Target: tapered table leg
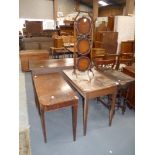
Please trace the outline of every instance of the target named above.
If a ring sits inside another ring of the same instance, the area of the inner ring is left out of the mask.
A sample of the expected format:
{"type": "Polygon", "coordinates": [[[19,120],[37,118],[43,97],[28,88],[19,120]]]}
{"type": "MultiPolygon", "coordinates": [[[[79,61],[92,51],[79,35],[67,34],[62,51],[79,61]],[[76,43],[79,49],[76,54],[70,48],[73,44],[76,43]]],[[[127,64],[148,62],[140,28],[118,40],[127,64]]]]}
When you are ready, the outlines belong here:
{"type": "Polygon", "coordinates": [[[44,110],[40,110],[40,112],[41,116],[40,114],[41,118],[42,130],[43,130],[44,142],[46,143],[47,142],[46,131],[45,118],[44,113],[45,115],[44,110]]]}
{"type": "Polygon", "coordinates": [[[84,137],[86,135],[87,125],[88,109],[88,99],[86,98],[84,98],[83,109],[83,123],[84,137]]]}
{"type": "Polygon", "coordinates": [[[73,133],[73,140],[76,141],[76,134],[77,120],[77,113],[78,105],[77,104],[73,106],[72,107],[72,119],[73,133]]]}
{"type": "Polygon", "coordinates": [[[109,126],[111,126],[113,117],[115,112],[115,107],[116,97],[116,93],[112,94],[112,99],[111,108],[109,112],[109,126]]]}

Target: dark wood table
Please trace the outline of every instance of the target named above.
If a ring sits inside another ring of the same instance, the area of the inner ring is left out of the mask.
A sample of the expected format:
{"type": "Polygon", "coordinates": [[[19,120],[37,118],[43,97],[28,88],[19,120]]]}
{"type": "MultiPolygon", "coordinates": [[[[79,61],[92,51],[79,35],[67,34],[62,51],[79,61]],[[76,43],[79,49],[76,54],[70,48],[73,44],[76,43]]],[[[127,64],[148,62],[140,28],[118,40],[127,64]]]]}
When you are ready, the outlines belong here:
{"type": "Polygon", "coordinates": [[[74,64],[73,59],[74,58],[65,58],[63,59],[52,59],[46,60],[34,61],[30,61],[30,70],[32,71],[32,75],[41,74],[45,74],[55,72],[60,72],[64,69],[73,69],[74,64]]]}
{"type": "MultiPolygon", "coordinates": [[[[135,82],[133,83],[129,86],[127,97],[129,105],[129,107],[134,108],[135,108],[135,82]]],[[[135,77],[135,66],[127,66],[123,68],[122,72],[132,77],[135,77]]]]}
{"type": "Polygon", "coordinates": [[[83,96],[83,120],[84,131],[84,135],[86,135],[87,125],[87,117],[88,113],[89,99],[96,98],[107,95],[112,95],[112,101],[109,113],[109,125],[111,126],[114,113],[115,109],[116,96],[119,86],[123,86],[128,84],[134,81],[134,78],[131,77],[121,72],[114,70],[110,70],[98,71],[94,69],[93,70],[94,76],[89,73],[90,74],[90,78],[87,73],[83,73],[76,71],[77,72],[76,76],[73,72],[73,70],[63,70],[64,76],[72,86],[74,88],[83,96]]]}
{"type": "Polygon", "coordinates": [[[117,83],[112,80],[103,74],[93,69],[94,75],[90,73],[90,76],[88,76],[87,72],[83,73],[77,71],[77,73],[76,75],[74,74],[72,69],[68,69],[70,70],[63,70],[64,76],[66,79],[72,86],[74,88],[83,96],[83,121],[84,135],[86,135],[87,125],[88,108],[89,104],[89,99],[97,98],[98,97],[112,94],[112,105],[109,114],[109,125],[111,125],[113,116],[114,114],[115,106],[115,102],[117,90],[117,83]]]}
{"type": "Polygon", "coordinates": [[[64,79],[60,73],[50,73],[52,74],[36,75],[32,76],[36,104],[41,120],[44,138],[45,144],[47,141],[46,135],[45,118],[44,113],[48,111],[55,110],[66,107],[72,107],[72,116],[73,122],[72,120],[73,126],[73,136],[74,142],[76,139],[76,135],[77,117],[78,97],[77,98],[76,94],[64,79]]]}

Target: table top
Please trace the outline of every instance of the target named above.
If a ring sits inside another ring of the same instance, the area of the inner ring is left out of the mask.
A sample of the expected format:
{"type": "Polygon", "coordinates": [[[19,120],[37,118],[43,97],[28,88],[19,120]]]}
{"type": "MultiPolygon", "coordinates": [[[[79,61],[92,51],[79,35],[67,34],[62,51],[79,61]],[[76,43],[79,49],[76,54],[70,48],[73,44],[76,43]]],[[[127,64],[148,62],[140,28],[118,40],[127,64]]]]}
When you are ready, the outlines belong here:
{"type": "Polygon", "coordinates": [[[68,70],[63,70],[63,72],[77,88],[81,91],[86,93],[88,92],[92,92],[104,89],[106,89],[113,86],[122,85],[126,84],[135,80],[131,77],[121,72],[113,70],[107,70],[104,72],[98,71],[94,69],[92,70],[94,74],[94,77],[93,75],[90,71],[89,75],[90,73],[90,78],[89,80],[88,72],[82,72],[76,71],[76,75],[74,74],[72,69],[68,70]]]}
{"type": "Polygon", "coordinates": [[[69,66],[74,66],[74,62],[73,58],[65,58],[63,59],[55,59],[41,60],[37,61],[39,60],[34,60],[29,62],[30,68],[32,70],[39,68],[55,68],[69,66]]]}
{"type": "Polygon", "coordinates": [[[73,72],[73,69],[69,69],[67,70],[63,70],[63,72],[77,87],[83,92],[91,92],[107,88],[107,87],[116,86],[116,83],[112,80],[108,78],[108,77],[101,73],[96,70],[93,70],[94,76],[93,75],[90,71],[88,76],[88,72],[81,72],[77,70],[76,72],[76,76],[73,72]]]}
{"type": "Polygon", "coordinates": [[[22,55],[33,54],[37,54],[35,55],[40,54],[44,53],[43,54],[45,53],[49,54],[49,51],[47,50],[21,50],[19,54],[22,55]]]}
{"type": "Polygon", "coordinates": [[[78,99],[78,98],[75,93],[65,80],[63,78],[61,74],[59,73],[50,73],[52,74],[47,74],[35,76],[33,76],[34,85],[35,87],[39,102],[41,107],[46,108],[51,108],[56,106],[56,108],[58,108],[62,106],[62,104],[69,103],[69,101],[74,101],[72,100],[78,99]]]}
{"type": "Polygon", "coordinates": [[[120,85],[125,85],[129,83],[134,81],[135,79],[132,77],[127,75],[120,71],[116,70],[106,70],[102,71],[103,74],[115,82],[116,82],[120,85]]]}

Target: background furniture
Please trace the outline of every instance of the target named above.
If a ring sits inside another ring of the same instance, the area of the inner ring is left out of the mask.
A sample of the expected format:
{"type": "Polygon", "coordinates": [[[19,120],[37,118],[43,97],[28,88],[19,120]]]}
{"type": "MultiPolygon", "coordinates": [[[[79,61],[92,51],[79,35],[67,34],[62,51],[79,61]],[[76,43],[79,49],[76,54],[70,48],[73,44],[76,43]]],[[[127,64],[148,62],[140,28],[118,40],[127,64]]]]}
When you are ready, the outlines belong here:
{"type": "Polygon", "coordinates": [[[52,45],[53,47],[53,39],[48,37],[32,37],[30,38],[23,38],[22,40],[22,44],[23,50],[37,50],[41,49],[45,50],[49,50],[52,45]]]}
{"type": "Polygon", "coordinates": [[[122,41],[121,44],[121,53],[134,53],[135,51],[135,41],[134,40],[131,40],[127,41],[122,41]]]}
{"type": "Polygon", "coordinates": [[[117,32],[105,31],[98,31],[96,35],[97,36],[95,41],[94,44],[94,48],[103,48],[105,49],[107,53],[112,54],[116,54],[117,50],[117,44],[118,34],[117,32]]]}
{"type": "Polygon", "coordinates": [[[74,31],[74,29],[73,25],[61,25],[60,28],[60,35],[73,35],[74,31]]]}
{"type": "MultiPolygon", "coordinates": [[[[100,68],[99,72],[100,71],[109,78],[114,81],[117,85],[117,97],[116,95],[117,100],[115,106],[115,107],[120,108],[122,109],[122,113],[123,115],[126,109],[126,105],[128,98],[127,93],[128,95],[128,89],[129,91],[130,87],[134,82],[134,78],[131,77],[119,71],[112,69],[110,69],[106,70],[102,68],[103,69],[100,68]]],[[[110,101],[106,103],[104,102],[104,98],[99,97],[99,98],[96,99],[99,101],[110,110],[111,109],[111,105],[110,101]]],[[[110,96],[107,96],[109,101],[110,100],[112,100],[108,97],[110,96]]]]}
{"type": "Polygon", "coordinates": [[[106,52],[102,55],[100,55],[93,58],[93,60],[94,64],[97,69],[101,68],[102,69],[116,69],[117,67],[118,60],[117,62],[119,55],[117,54],[107,54],[106,52]]]}
{"type": "Polygon", "coordinates": [[[42,21],[27,21],[26,19],[25,24],[27,36],[40,36],[43,31],[43,25],[42,21]]]}
{"type": "Polygon", "coordinates": [[[21,52],[20,50],[19,56],[20,54],[21,66],[23,72],[25,71],[29,71],[29,61],[32,60],[40,60],[49,59],[49,52],[46,50],[22,50],[21,52]]]}
{"type": "Polygon", "coordinates": [[[44,141],[46,144],[47,140],[46,135],[45,116],[45,112],[53,110],[55,110],[66,107],[72,107],[72,115],[73,135],[73,139],[75,142],[76,138],[76,134],[77,118],[78,98],[74,92],[71,88],[63,78],[60,73],[51,73],[53,74],[38,75],[33,76],[34,91],[35,95],[36,103],[41,120],[42,128],[43,129],[44,141]]]}

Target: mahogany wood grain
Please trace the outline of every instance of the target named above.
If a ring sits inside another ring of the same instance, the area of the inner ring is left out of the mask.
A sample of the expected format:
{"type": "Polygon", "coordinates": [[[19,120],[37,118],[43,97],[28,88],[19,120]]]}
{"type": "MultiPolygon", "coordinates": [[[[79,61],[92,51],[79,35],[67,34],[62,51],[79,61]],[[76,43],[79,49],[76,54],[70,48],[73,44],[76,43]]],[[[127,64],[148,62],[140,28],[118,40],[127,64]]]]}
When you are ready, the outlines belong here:
{"type": "Polygon", "coordinates": [[[74,142],[76,139],[76,135],[77,117],[78,99],[75,92],[72,89],[63,78],[60,73],[53,73],[49,74],[46,74],[42,75],[32,76],[34,88],[35,91],[34,92],[36,97],[38,101],[38,110],[40,115],[42,127],[44,137],[44,141],[46,144],[47,140],[46,134],[45,117],[45,112],[53,110],[55,110],[66,107],[70,107],[72,108],[72,112],[73,134],[73,138],[74,142]]]}

